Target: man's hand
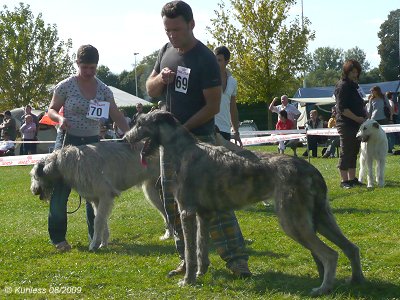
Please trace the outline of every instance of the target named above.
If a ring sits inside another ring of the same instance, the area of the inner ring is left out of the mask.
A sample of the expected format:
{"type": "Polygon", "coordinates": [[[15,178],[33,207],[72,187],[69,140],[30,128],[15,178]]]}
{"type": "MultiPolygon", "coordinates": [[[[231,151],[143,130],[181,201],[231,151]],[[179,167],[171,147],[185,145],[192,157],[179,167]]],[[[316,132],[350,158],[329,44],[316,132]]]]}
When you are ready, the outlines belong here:
{"type": "Polygon", "coordinates": [[[163,83],[167,85],[173,82],[175,77],[175,72],[174,72],[167,67],[162,69],[159,75],[161,78],[163,83]]]}
{"type": "Polygon", "coordinates": [[[235,144],[241,147],[243,147],[243,144],[241,140],[239,132],[234,132],[233,137],[235,141],[235,144]]]}

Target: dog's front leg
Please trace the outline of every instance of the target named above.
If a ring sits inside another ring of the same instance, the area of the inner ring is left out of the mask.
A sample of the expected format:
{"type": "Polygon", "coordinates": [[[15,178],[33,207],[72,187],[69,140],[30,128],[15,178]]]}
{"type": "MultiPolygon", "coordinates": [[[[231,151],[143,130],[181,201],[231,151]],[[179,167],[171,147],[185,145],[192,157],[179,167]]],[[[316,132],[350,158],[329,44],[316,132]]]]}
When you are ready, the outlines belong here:
{"type": "Polygon", "coordinates": [[[197,261],[196,258],[196,215],[195,210],[190,210],[183,209],[180,214],[183,232],[184,237],[185,251],[185,256],[186,272],[183,280],[178,283],[181,287],[188,284],[195,284],[196,280],[197,261]]]}
{"type": "Polygon", "coordinates": [[[95,214],[94,225],[94,232],[93,239],[90,244],[89,247],[89,251],[92,251],[97,249],[100,247],[104,232],[106,225],[107,227],[107,222],[113,203],[113,198],[111,197],[103,197],[105,198],[100,198],[97,205],[97,209],[95,209],[96,215],[95,214]]]}
{"type": "Polygon", "coordinates": [[[364,151],[366,150],[364,149],[363,148],[363,144],[362,147],[360,157],[360,163],[359,176],[358,178],[360,182],[363,182],[365,174],[366,163],[366,159],[364,151]]]}
{"type": "Polygon", "coordinates": [[[209,219],[205,217],[198,213],[197,216],[197,265],[198,267],[196,275],[197,277],[205,274],[207,271],[210,264],[208,253],[209,228],[209,219]]]}
{"type": "Polygon", "coordinates": [[[108,247],[109,235],[109,231],[108,222],[106,221],[104,230],[101,243],[100,246],[100,248],[106,248],[108,247]]]}

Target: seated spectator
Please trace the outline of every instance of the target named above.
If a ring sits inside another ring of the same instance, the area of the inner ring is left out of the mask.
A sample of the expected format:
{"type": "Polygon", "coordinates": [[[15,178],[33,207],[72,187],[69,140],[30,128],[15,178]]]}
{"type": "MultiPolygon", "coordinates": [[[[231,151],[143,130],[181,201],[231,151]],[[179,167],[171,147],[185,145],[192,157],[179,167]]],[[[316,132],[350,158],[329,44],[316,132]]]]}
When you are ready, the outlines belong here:
{"type": "MultiPolygon", "coordinates": [[[[36,125],[31,115],[27,114],[26,116],[25,114],[25,121],[21,127],[20,130],[23,142],[24,141],[36,141],[36,125]]],[[[23,155],[34,154],[36,154],[36,144],[32,143],[23,143],[22,145],[21,143],[22,152],[20,151],[23,155]]]]}
{"type": "MultiPolygon", "coordinates": [[[[330,136],[327,142],[328,145],[326,150],[322,157],[325,158],[334,158],[335,156],[336,150],[339,145],[340,141],[340,140],[339,136],[330,136]]],[[[331,110],[332,112],[331,118],[329,119],[328,124],[328,128],[335,128],[336,126],[336,108],[334,105],[331,110]]]]}
{"type": "MultiPolygon", "coordinates": [[[[320,118],[318,118],[318,114],[317,110],[311,110],[310,113],[310,118],[305,125],[306,129],[314,129],[323,128],[323,120],[322,122],[320,118]]],[[[303,156],[308,156],[308,151],[311,150],[312,154],[313,157],[317,157],[317,145],[320,139],[321,138],[315,135],[307,135],[308,148],[303,154],[303,156]]]]}
{"type": "Polygon", "coordinates": [[[15,144],[10,138],[8,133],[3,133],[3,139],[4,140],[0,141],[0,156],[7,156],[14,155],[15,149],[15,144]]]}
{"type": "MultiPolygon", "coordinates": [[[[285,110],[281,110],[278,114],[278,117],[279,119],[276,125],[276,130],[289,130],[293,129],[294,124],[293,123],[288,117],[287,113],[285,110]]],[[[285,142],[280,140],[278,148],[278,152],[281,154],[284,154],[285,146],[285,142]]]]}
{"type": "Polygon", "coordinates": [[[4,118],[2,124],[0,124],[0,128],[2,131],[2,137],[4,140],[4,134],[7,133],[10,140],[11,140],[15,141],[17,132],[16,126],[16,122],[14,118],[12,118],[11,112],[8,110],[4,112],[4,118]]]}

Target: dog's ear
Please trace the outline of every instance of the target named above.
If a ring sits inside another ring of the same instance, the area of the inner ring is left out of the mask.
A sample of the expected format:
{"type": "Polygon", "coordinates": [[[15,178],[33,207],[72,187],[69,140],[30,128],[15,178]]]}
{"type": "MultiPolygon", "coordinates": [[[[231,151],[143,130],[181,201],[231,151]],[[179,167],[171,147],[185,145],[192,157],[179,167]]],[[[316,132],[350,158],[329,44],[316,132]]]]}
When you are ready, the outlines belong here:
{"type": "Polygon", "coordinates": [[[43,174],[47,176],[51,175],[55,175],[57,170],[57,156],[54,152],[47,157],[46,158],[44,166],[42,172],[43,170],[43,174]]]}
{"type": "Polygon", "coordinates": [[[154,121],[160,123],[166,123],[173,126],[176,126],[178,123],[177,119],[170,113],[168,112],[164,112],[165,111],[161,112],[157,112],[155,115],[155,117],[154,121]]]}
{"type": "Polygon", "coordinates": [[[378,129],[379,129],[380,126],[378,122],[373,122],[372,126],[378,129]]]}

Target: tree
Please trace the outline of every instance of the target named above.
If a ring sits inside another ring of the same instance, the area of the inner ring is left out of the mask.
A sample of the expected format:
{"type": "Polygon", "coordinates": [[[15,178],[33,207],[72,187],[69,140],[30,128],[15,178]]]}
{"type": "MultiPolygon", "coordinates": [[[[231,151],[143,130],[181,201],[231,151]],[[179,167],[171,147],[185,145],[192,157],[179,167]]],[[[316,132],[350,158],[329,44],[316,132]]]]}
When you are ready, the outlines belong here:
{"type": "MultiPolygon", "coordinates": [[[[309,20],[305,17],[303,30],[297,17],[289,23],[287,19],[290,7],[295,4],[296,0],[229,0],[231,6],[228,10],[222,0],[218,5],[220,9],[215,11],[216,17],[211,20],[212,25],[207,28],[218,45],[226,45],[232,53],[232,59],[230,65],[233,74],[238,80],[238,102],[270,102],[274,96],[295,91],[301,83],[301,75],[307,66],[306,53],[308,41],[314,38],[314,34],[309,29],[309,20]]],[[[268,118],[269,128],[271,125],[271,118],[268,118]]],[[[215,44],[210,46],[215,47],[215,44]]]]}
{"type": "Polygon", "coordinates": [[[48,105],[50,94],[49,87],[69,75],[74,71],[73,64],[73,58],[68,54],[73,45],[70,39],[66,42],[59,40],[58,33],[56,25],[45,25],[40,13],[35,19],[29,7],[20,2],[19,7],[15,7],[15,11],[9,11],[6,5],[0,13],[0,104],[0,109],[10,109],[14,107],[19,107],[29,103],[38,108],[43,108],[48,105]]]}
{"type": "Polygon", "coordinates": [[[312,60],[311,71],[322,70],[327,70],[340,71],[342,67],[343,63],[343,50],[335,48],[327,47],[320,47],[316,49],[312,55],[312,60]]]}
{"type": "MultiPolygon", "coordinates": [[[[337,48],[325,47],[318,47],[312,55],[310,70],[306,77],[306,83],[307,87],[318,87],[335,85],[340,78],[343,64],[345,60],[352,59],[359,61],[362,67],[363,71],[360,78],[360,83],[367,83],[372,82],[369,80],[377,79],[376,75],[376,71],[369,73],[369,63],[366,59],[366,55],[364,51],[358,47],[351,48],[346,51],[337,48]]],[[[379,81],[379,75],[377,80],[374,82],[379,81]]]]}
{"type": "Polygon", "coordinates": [[[119,85],[119,79],[117,74],[112,73],[108,67],[103,65],[100,65],[97,69],[97,71],[96,76],[103,82],[107,85],[110,86],[118,87],[119,85]]]}
{"type": "Polygon", "coordinates": [[[378,36],[381,42],[378,48],[378,52],[381,58],[381,61],[379,65],[379,69],[383,79],[387,81],[398,80],[400,70],[399,53],[399,35],[400,9],[396,9],[398,10],[391,11],[388,16],[388,19],[381,24],[380,29],[378,36]]]}
{"type": "Polygon", "coordinates": [[[370,63],[366,60],[366,54],[363,50],[356,46],[356,47],[350,49],[344,52],[344,60],[354,59],[358,61],[361,65],[363,72],[367,72],[368,71],[370,67],[370,63]]]}

